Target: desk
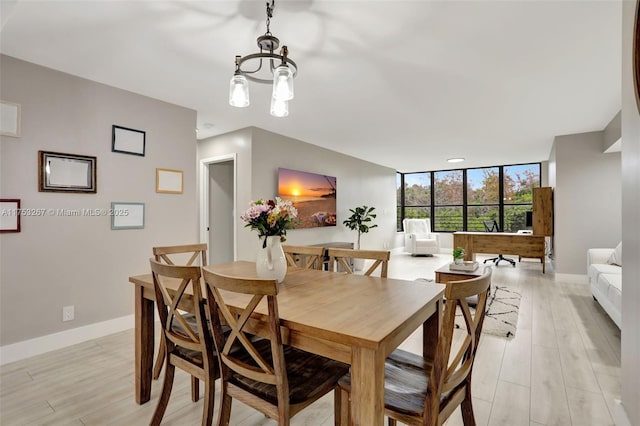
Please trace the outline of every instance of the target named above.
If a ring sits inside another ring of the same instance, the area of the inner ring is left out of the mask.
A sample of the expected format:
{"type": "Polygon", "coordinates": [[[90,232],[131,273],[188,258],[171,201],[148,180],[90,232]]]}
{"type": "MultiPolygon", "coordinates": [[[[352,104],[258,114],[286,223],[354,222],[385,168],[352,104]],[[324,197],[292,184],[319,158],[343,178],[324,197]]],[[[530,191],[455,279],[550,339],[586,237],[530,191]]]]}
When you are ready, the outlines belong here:
{"type": "Polygon", "coordinates": [[[540,259],[542,264],[542,272],[545,273],[545,236],[511,233],[473,232],[454,232],[454,236],[453,247],[462,247],[465,251],[465,260],[475,260],[475,253],[504,254],[508,254],[517,255],[521,257],[534,258],[540,259]]]}
{"type": "MultiPolygon", "coordinates": [[[[352,377],[351,412],[353,425],[382,426],[384,417],[384,359],[417,328],[423,325],[423,354],[426,359],[434,360],[444,285],[322,271],[290,267],[284,281],[279,285],[278,306],[287,344],[350,364],[352,377]]],[[[147,402],[150,398],[154,336],[154,296],[151,274],[129,277],[134,286],[135,296],[135,399],[140,404],[147,402]]],[[[212,271],[237,276],[256,277],[255,263],[241,261],[204,267],[212,271]]]]}

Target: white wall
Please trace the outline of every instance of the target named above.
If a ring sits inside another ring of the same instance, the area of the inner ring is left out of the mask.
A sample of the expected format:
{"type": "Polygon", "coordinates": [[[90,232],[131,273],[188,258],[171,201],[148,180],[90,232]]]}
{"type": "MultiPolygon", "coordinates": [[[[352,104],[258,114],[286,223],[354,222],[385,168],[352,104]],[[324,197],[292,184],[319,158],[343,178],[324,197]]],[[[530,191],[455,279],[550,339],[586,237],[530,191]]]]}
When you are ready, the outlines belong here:
{"type": "Polygon", "coordinates": [[[613,147],[614,144],[620,140],[621,136],[621,110],[614,117],[606,127],[605,126],[603,137],[603,152],[613,147]]]}
{"type": "Polygon", "coordinates": [[[623,36],[622,121],[622,179],[623,195],[622,199],[623,251],[623,265],[622,332],[622,403],[627,413],[630,425],[640,425],[640,389],[638,385],[640,379],[640,233],[640,115],[633,88],[632,60],[634,17],[637,13],[635,1],[623,1],[623,36]]]}
{"type": "Polygon", "coordinates": [[[144,229],[111,231],[109,217],[23,217],[21,233],[0,234],[0,346],[133,314],[133,285],[128,283],[129,276],[148,272],[152,246],[197,241],[197,211],[195,185],[195,111],[162,102],[8,57],[2,56],[0,62],[0,84],[3,100],[20,103],[22,107],[22,134],[20,138],[0,137],[0,191],[3,198],[20,198],[23,208],[51,208],[58,209],[109,208],[112,201],[144,202],[146,207],[144,229]],[[38,192],[38,150],[97,156],[97,194],[79,194],[38,192]],[[142,157],[111,152],[111,132],[113,124],[146,131],[146,155],[142,157]],[[184,170],[184,194],[176,195],[155,193],[155,167],[184,170]],[[74,305],[76,320],[62,323],[62,306],[74,305]]]}
{"type": "Polygon", "coordinates": [[[603,131],[555,137],[552,153],[556,157],[549,159],[550,170],[555,170],[555,179],[550,177],[550,182],[555,180],[554,197],[554,247],[555,269],[557,273],[582,275],[586,274],[586,252],[589,247],[615,247],[621,240],[621,158],[620,153],[603,154],[603,131]]]}
{"type": "MultiPolygon", "coordinates": [[[[237,152],[238,170],[238,199],[236,213],[238,217],[248,206],[250,201],[260,198],[271,198],[277,196],[277,169],[281,167],[337,177],[337,227],[291,230],[287,232],[287,241],[291,244],[310,244],[331,241],[356,241],[356,234],[343,226],[342,222],[348,215],[348,209],[364,204],[376,207],[378,226],[362,237],[362,248],[379,249],[391,244],[396,234],[395,170],[342,154],[298,140],[257,128],[250,128],[200,141],[197,157],[204,158],[237,152]]],[[[242,260],[255,260],[258,244],[257,234],[244,227],[244,223],[238,219],[238,258],[242,260]]]]}

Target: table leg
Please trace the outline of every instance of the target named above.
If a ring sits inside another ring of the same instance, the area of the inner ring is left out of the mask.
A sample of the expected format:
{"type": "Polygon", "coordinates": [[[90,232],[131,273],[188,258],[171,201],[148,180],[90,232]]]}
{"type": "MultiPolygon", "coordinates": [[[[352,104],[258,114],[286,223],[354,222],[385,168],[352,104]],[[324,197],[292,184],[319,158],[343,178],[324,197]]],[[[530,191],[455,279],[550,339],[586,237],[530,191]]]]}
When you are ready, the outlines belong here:
{"type": "Polygon", "coordinates": [[[440,299],[437,303],[436,310],[423,324],[423,358],[432,363],[435,359],[442,313],[443,313],[442,304],[443,306],[443,299],[440,299]]]}
{"type": "Polygon", "coordinates": [[[351,424],[358,426],[382,426],[384,422],[384,355],[378,350],[355,347],[352,351],[351,379],[352,383],[351,396],[351,424]]]}
{"type": "Polygon", "coordinates": [[[144,290],[143,286],[135,285],[135,399],[138,404],[143,404],[149,401],[151,389],[153,360],[154,340],[154,302],[144,298],[143,294],[144,290]]]}

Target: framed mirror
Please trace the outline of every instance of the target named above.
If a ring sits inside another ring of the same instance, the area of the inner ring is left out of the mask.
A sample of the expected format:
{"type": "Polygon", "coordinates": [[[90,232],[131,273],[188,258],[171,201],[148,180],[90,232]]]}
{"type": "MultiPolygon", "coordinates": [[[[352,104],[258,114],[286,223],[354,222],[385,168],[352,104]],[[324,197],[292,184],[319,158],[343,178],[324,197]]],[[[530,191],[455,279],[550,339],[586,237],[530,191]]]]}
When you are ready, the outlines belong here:
{"type": "Polygon", "coordinates": [[[97,161],[96,157],[44,151],[39,151],[39,192],[72,192],[93,193],[97,193],[96,170],[96,165],[97,161]]]}

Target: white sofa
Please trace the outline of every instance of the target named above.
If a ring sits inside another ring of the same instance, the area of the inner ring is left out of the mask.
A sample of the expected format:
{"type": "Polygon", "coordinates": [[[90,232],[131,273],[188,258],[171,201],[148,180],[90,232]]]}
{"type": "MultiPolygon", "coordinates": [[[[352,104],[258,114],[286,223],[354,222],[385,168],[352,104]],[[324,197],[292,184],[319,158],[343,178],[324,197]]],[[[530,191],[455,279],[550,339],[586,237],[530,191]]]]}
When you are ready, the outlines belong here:
{"type": "Polygon", "coordinates": [[[426,218],[424,219],[403,219],[403,229],[405,233],[405,251],[409,252],[412,256],[421,255],[433,255],[439,253],[439,240],[437,234],[431,233],[430,220],[426,218]]]}
{"type": "Polygon", "coordinates": [[[592,294],[594,299],[599,303],[619,328],[621,325],[622,274],[621,259],[621,245],[619,249],[607,248],[596,248],[588,249],[587,254],[587,271],[592,294]]]}

